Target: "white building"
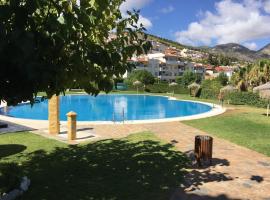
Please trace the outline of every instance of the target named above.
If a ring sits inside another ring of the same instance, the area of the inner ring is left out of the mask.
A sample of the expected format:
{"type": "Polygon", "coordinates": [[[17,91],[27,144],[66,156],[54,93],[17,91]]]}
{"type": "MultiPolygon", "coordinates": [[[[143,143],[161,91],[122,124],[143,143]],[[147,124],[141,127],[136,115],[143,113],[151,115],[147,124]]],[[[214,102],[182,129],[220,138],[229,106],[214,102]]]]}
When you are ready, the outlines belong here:
{"type": "Polygon", "coordinates": [[[205,71],[204,67],[201,65],[197,65],[194,63],[188,62],[184,62],[179,55],[179,52],[174,48],[167,48],[164,53],[153,53],[138,57],[138,58],[133,57],[135,58],[132,59],[136,66],[135,70],[145,70],[149,71],[152,75],[160,79],[161,80],[169,81],[170,82],[175,81],[177,77],[182,76],[185,70],[189,70],[194,72],[195,73],[199,74],[204,75],[205,71]]]}

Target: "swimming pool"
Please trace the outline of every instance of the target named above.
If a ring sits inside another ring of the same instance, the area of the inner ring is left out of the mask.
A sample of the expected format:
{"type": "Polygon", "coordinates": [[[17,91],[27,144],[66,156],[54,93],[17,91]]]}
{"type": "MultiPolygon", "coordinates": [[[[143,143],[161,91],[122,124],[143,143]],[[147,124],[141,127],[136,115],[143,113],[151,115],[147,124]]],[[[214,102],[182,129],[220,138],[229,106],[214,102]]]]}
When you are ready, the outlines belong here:
{"type": "MultiPolygon", "coordinates": [[[[175,100],[171,100],[167,97],[161,96],[139,95],[99,95],[95,97],[88,95],[69,95],[60,97],[60,121],[66,121],[66,113],[73,111],[78,114],[77,119],[79,121],[112,121],[135,120],[148,120],[174,118],[197,115],[211,111],[212,107],[206,104],[196,102],[175,100]]],[[[40,120],[48,120],[48,100],[44,100],[43,102],[35,103],[31,108],[31,104],[21,104],[14,107],[10,107],[5,113],[3,109],[0,109],[0,114],[2,114],[18,118],[40,120]]]]}

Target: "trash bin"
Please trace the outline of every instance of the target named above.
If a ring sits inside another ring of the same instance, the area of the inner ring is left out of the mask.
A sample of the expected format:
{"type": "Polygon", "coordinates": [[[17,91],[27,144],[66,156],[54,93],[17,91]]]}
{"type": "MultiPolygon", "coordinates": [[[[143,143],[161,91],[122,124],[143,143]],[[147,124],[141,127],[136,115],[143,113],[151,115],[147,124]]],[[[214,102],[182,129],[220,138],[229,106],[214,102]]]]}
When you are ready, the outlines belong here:
{"type": "Polygon", "coordinates": [[[197,135],[199,136],[195,136],[195,147],[194,154],[195,152],[195,157],[199,166],[202,166],[202,162],[206,162],[207,161],[211,166],[212,162],[212,156],[213,142],[213,138],[209,136],[203,135],[197,135]]]}

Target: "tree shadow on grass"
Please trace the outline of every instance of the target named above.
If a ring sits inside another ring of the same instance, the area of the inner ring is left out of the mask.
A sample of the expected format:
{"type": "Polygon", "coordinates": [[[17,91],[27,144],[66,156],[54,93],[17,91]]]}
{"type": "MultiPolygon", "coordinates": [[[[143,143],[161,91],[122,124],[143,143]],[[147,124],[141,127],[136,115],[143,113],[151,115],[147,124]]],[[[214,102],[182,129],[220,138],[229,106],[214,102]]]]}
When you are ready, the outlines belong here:
{"type": "Polygon", "coordinates": [[[175,188],[179,187],[183,181],[184,168],[188,160],[182,153],[172,150],[170,144],[163,145],[155,141],[150,141],[130,142],[126,140],[105,140],[82,146],[72,146],[69,148],[59,148],[48,154],[42,151],[35,152],[29,155],[30,161],[24,164],[23,168],[32,181],[31,189],[21,198],[29,200],[32,199],[38,200],[39,199],[47,200],[62,199],[68,200],[81,199],[109,200],[113,199],[138,200],[159,200],[169,199],[175,188]]]}
{"type": "Polygon", "coordinates": [[[27,155],[28,161],[22,164],[22,168],[25,174],[31,179],[32,183],[29,191],[22,196],[22,199],[29,200],[58,200],[62,199],[69,200],[146,200],[164,200],[172,198],[176,200],[193,199],[220,199],[213,197],[205,196],[198,194],[191,194],[184,189],[198,189],[202,183],[214,181],[226,181],[231,179],[224,174],[207,171],[201,172],[194,169],[186,171],[186,168],[190,161],[185,155],[172,149],[172,145],[150,140],[144,141],[131,142],[127,140],[105,140],[85,145],[71,146],[68,148],[58,148],[51,152],[37,151],[27,155]],[[182,193],[176,193],[177,188],[183,191],[182,193]],[[179,199],[177,195],[183,195],[179,199]]]}
{"type": "Polygon", "coordinates": [[[2,144],[4,145],[0,145],[0,159],[4,158],[5,157],[20,153],[20,152],[24,151],[27,147],[23,145],[17,144],[2,144]]]}

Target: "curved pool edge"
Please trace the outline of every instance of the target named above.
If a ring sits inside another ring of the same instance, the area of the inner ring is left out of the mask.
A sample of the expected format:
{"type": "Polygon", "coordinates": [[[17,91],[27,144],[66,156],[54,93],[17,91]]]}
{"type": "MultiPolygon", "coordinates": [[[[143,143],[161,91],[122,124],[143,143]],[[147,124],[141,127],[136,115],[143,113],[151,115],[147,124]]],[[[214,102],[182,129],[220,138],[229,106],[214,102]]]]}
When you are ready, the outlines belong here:
{"type": "MultiPolygon", "coordinates": [[[[179,121],[183,121],[199,119],[211,117],[222,114],[226,111],[226,108],[216,104],[199,101],[178,99],[174,97],[169,96],[157,95],[148,95],[151,96],[158,96],[167,97],[169,100],[182,101],[190,102],[199,103],[213,107],[210,111],[203,113],[188,116],[178,117],[160,119],[138,120],[125,120],[124,123],[123,122],[103,121],[77,121],[77,125],[109,125],[116,124],[114,125],[120,124],[140,124],[159,123],[172,122],[179,121]]],[[[6,121],[35,129],[44,129],[48,128],[48,120],[37,120],[21,118],[17,118],[4,115],[0,115],[0,120],[6,121]]],[[[68,121],[60,121],[61,125],[66,125],[68,121]]],[[[4,106],[0,106],[0,108],[2,107],[4,106]]]]}

